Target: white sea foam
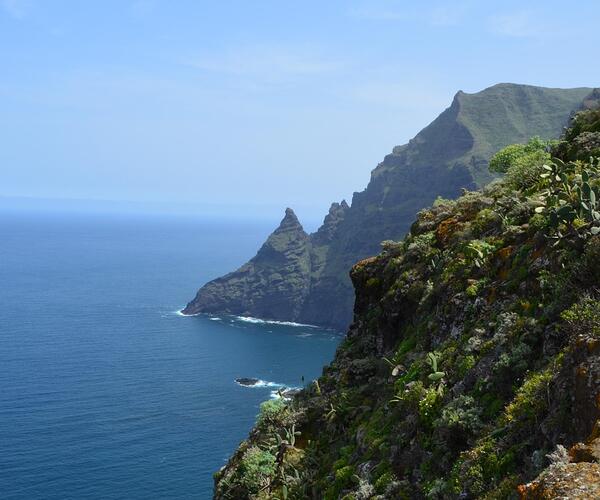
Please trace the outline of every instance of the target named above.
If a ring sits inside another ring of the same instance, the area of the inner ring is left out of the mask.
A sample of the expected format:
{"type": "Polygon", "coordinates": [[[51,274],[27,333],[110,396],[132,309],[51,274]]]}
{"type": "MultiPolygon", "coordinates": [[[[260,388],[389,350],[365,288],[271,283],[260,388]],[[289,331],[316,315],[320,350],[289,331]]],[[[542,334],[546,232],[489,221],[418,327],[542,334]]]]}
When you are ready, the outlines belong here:
{"type": "MultiPolygon", "coordinates": [[[[279,390],[272,390],[270,393],[270,398],[273,399],[277,399],[281,398],[285,400],[290,399],[291,399],[291,396],[285,394],[285,391],[281,391],[281,389],[277,389],[279,390]]],[[[298,387],[285,387],[286,390],[297,391],[301,389],[298,387]]]]}
{"type": "MultiPolygon", "coordinates": [[[[183,313],[183,309],[181,309],[173,312],[175,314],[182,317],[191,317],[196,316],[205,315],[205,313],[201,313],[187,314],[183,313]]],[[[214,316],[210,316],[208,319],[212,321],[222,321],[222,318],[214,316]]]]}
{"type": "MultiPolygon", "coordinates": [[[[316,328],[321,328],[315,325],[306,324],[288,321],[270,320],[262,319],[249,316],[233,316],[233,319],[229,319],[230,323],[237,321],[254,324],[276,325],[297,327],[316,328]]],[[[201,313],[187,314],[183,313],[183,309],[181,309],[173,312],[178,316],[187,317],[206,315],[206,313],[201,313]]],[[[223,318],[215,316],[210,316],[208,319],[212,321],[223,321],[223,318]]],[[[313,335],[308,333],[304,333],[299,336],[306,337],[313,335]]]]}
{"type": "Polygon", "coordinates": [[[285,385],[274,382],[272,382],[260,380],[259,381],[258,383],[253,386],[256,387],[278,387],[276,388],[285,387],[283,386],[285,385]]]}
{"type": "Polygon", "coordinates": [[[183,313],[183,309],[173,312],[178,316],[187,317],[197,316],[203,313],[187,314],[183,313]]]}
{"type": "Polygon", "coordinates": [[[271,320],[267,320],[253,317],[245,316],[234,316],[239,321],[256,324],[272,324],[288,326],[300,327],[318,328],[317,326],[313,325],[299,323],[286,321],[271,320]]]}
{"type": "Polygon", "coordinates": [[[277,398],[289,399],[292,395],[286,395],[286,391],[298,391],[301,387],[296,387],[283,384],[275,382],[259,379],[255,384],[249,385],[239,383],[237,380],[235,382],[239,385],[243,387],[250,388],[271,388],[270,395],[270,399],[279,399],[277,398]]]}

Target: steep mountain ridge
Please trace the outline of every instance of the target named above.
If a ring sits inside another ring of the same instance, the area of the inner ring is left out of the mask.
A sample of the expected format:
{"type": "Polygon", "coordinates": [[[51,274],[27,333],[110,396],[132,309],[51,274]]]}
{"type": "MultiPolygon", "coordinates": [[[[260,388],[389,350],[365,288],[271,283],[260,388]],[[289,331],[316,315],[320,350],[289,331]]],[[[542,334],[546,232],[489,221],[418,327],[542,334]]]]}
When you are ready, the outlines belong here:
{"type": "Polygon", "coordinates": [[[404,237],[416,213],[433,202],[438,197],[455,198],[463,188],[474,189],[483,185],[494,177],[487,170],[489,158],[496,150],[510,143],[523,142],[530,136],[538,135],[545,138],[554,138],[559,136],[573,111],[580,108],[591,88],[553,89],[513,84],[499,84],[474,94],[457,93],[450,106],[406,145],[395,147],[373,171],[367,189],[354,194],[351,205],[333,205],[321,229],[309,237],[312,257],[288,277],[287,268],[265,264],[261,273],[251,278],[253,267],[242,266],[245,280],[239,281],[240,274],[233,273],[205,285],[183,311],[187,314],[227,312],[320,325],[343,330],[350,322],[354,297],[348,271],[356,261],[379,252],[380,242],[387,239],[396,240],[404,237]],[[268,293],[260,288],[270,282],[265,273],[267,269],[274,269],[276,282],[290,280],[286,297],[290,301],[287,310],[282,305],[282,298],[278,297],[277,308],[266,307],[268,293]],[[297,272],[301,267],[307,274],[301,278],[297,272]]]}

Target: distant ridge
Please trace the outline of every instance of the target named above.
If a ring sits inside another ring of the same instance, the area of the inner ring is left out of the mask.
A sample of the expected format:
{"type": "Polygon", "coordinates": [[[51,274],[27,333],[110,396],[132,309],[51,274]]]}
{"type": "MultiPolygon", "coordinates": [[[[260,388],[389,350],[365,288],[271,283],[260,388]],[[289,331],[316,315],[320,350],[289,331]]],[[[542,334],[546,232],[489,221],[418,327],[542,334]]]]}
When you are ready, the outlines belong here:
{"type": "Polygon", "coordinates": [[[593,99],[592,88],[556,89],[508,83],[501,83],[474,94],[458,91],[449,107],[405,145],[395,147],[373,171],[367,189],[353,194],[351,207],[344,201],[332,204],[321,228],[310,236],[306,233],[292,210],[288,209],[279,227],[271,235],[254,258],[237,270],[204,285],[184,310],[185,314],[222,312],[285,321],[293,321],[340,329],[346,328],[351,321],[354,296],[348,273],[352,265],[360,259],[379,253],[380,241],[402,239],[418,211],[429,205],[438,197],[455,198],[463,188],[472,189],[483,186],[493,179],[487,168],[490,155],[508,144],[525,141],[535,134],[544,138],[558,138],[574,111],[584,106],[584,101],[593,99]]]}

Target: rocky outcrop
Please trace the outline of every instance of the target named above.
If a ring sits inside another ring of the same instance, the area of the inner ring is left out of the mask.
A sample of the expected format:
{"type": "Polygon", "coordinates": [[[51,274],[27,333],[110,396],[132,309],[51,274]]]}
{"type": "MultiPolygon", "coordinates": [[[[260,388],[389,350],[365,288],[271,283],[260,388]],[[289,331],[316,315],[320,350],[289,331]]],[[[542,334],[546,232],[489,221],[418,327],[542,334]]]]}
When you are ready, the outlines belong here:
{"type": "Polygon", "coordinates": [[[182,312],[186,314],[209,313],[225,313],[258,317],[266,319],[307,322],[313,317],[310,311],[313,304],[311,293],[314,284],[319,282],[329,256],[331,243],[335,240],[340,226],[349,208],[346,201],[339,203],[333,203],[322,225],[316,233],[309,235],[305,232],[292,209],[288,208],[280,225],[268,238],[255,257],[236,271],[210,282],[200,289],[195,297],[182,312]]]}
{"type": "Polygon", "coordinates": [[[404,236],[418,211],[432,203],[437,197],[456,198],[463,188],[472,189],[485,185],[494,178],[487,168],[489,157],[506,144],[522,142],[535,135],[545,138],[554,138],[559,136],[573,111],[581,107],[591,89],[554,89],[512,84],[499,84],[474,94],[458,92],[449,108],[405,145],[396,147],[373,171],[367,189],[354,194],[351,206],[344,204],[333,204],[322,227],[310,237],[310,272],[301,280],[298,273],[281,273],[278,266],[274,267],[274,279],[278,287],[284,286],[279,280],[290,280],[287,295],[274,294],[278,302],[269,308],[266,297],[273,295],[262,287],[271,285],[267,269],[263,267],[260,279],[248,278],[256,273],[255,259],[238,271],[206,285],[185,310],[191,312],[235,312],[272,319],[282,319],[342,329],[346,328],[351,320],[354,295],[348,272],[353,264],[364,258],[378,253],[382,240],[397,240],[404,236]],[[285,300],[289,300],[287,311],[282,311],[285,300]],[[239,272],[243,270],[245,279],[241,281],[239,272]]]}
{"type": "Polygon", "coordinates": [[[284,320],[297,317],[302,308],[309,289],[311,270],[311,240],[302,227],[292,209],[288,208],[279,226],[268,238],[254,258],[237,270],[210,282],[201,289],[193,301],[183,310],[183,314],[195,314],[199,312],[222,312],[243,315],[249,315],[278,320],[284,320]]]}
{"type": "Polygon", "coordinates": [[[551,467],[543,473],[534,482],[520,487],[519,492],[521,500],[546,500],[559,499],[582,500],[597,500],[600,496],[600,465],[593,463],[583,463],[556,465],[551,467]]]}
{"type": "MultiPolygon", "coordinates": [[[[552,464],[539,475],[534,481],[518,486],[518,492],[521,500],[541,500],[561,498],[588,500],[600,498],[600,438],[589,438],[588,444],[576,443],[566,455],[563,447],[558,454],[560,461],[552,464]]],[[[598,433],[600,421],[598,420],[594,434],[598,433]]]]}

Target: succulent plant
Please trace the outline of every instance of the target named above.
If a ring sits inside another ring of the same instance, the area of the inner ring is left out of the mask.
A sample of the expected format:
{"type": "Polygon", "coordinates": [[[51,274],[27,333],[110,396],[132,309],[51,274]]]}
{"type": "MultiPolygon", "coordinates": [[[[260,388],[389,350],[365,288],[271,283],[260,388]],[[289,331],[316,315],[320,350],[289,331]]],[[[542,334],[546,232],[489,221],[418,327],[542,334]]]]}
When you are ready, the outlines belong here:
{"type": "Polygon", "coordinates": [[[434,382],[439,381],[445,376],[445,372],[442,371],[438,371],[438,355],[430,351],[427,356],[427,361],[430,365],[432,369],[432,373],[428,375],[428,379],[434,382]]]}

